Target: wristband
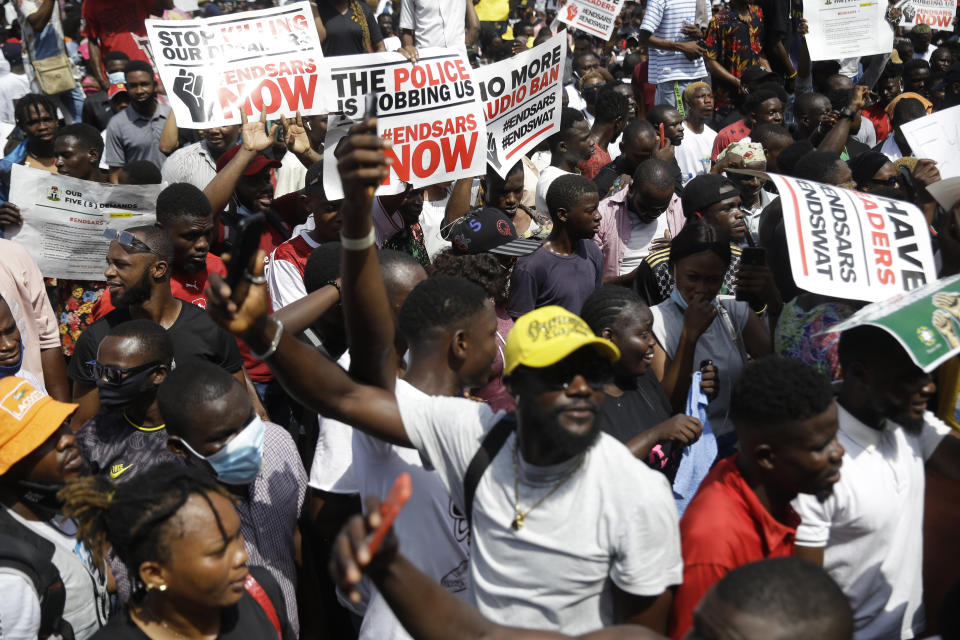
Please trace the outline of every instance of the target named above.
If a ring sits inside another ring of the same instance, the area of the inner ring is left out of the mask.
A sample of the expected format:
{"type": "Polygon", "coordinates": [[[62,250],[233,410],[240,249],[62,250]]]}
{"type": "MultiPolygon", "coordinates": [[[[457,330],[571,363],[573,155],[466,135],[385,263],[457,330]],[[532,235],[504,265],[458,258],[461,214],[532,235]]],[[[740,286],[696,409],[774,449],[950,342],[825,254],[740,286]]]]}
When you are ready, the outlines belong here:
{"type": "Polygon", "coordinates": [[[283,325],[281,321],[275,318],[271,318],[276,326],[276,332],[267,350],[261,354],[254,352],[251,348],[251,354],[259,360],[263,361],[272,356],[275,352],[281,340],[283,333],[283,325]]]}
{"type": "Polygon", "coordinates": [[[841,118],[853,120],[856,114],[848,107],[844,107],[839,113],[839,118],[841,118]]]}
{"type": "Polygon", "coordinates": [[[798,71],[796,70],[791,74],[786,77],[788,78],[786,79],[791,80],[797,77],[798,75],[798,71]]]}
{"type": "Polygon", "coordinates": [[[364,238],[347,238],[341,233],[340,238],[342,248],[347,250],[358,251],[367,249],[375,244],[375,231],[373,227],[371,227],[370,232],[364,238]]]}
{"type": "Polygon", "coordinates": [[[332,286],[336,289],[338,293],[338,297],[342,299],[342,294],[341,285],[335,280],[330,280],[325,283],[324,286],[332,286]]]}

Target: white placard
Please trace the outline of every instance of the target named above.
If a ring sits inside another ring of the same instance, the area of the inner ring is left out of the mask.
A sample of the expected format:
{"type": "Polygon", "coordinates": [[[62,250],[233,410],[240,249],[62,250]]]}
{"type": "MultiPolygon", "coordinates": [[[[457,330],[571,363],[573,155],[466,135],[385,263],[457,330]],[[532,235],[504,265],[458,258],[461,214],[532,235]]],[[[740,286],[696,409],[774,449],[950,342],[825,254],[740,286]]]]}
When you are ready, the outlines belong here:
{"type": "Polygon", "coordinates": [[[917,24],[929,24],[933,30],[952,31],[957,6],[955,0],[901,0],[893,5],[902,10],[902,16],[898,24],[907,28],[911,28],[917,24]]]}
{"type": "Polygon", "coordinates": [[[573,28],[579,29],[608,41],[613,33],[615,20],[621,11],[624,0],[570,0],[558,11],[557,19],[573,28]]]}
{"type": "Polygon", "coordinates": [[[960,116],[960,106],[955,106],[950,108],[930,114],[902,125],[901,130],[911,148],[913,157],[935,160],[942,179],[960,176],[960,116]]]}
{"type": "Polygon", "coordinates": [[[893,48],[893,29],[885,19],[887,2],[880,0],[803,0],[803,16],[807,21],[809,30],[806,40],[811,60],[815,61],[857,57],[890,53],[893,48]]]}

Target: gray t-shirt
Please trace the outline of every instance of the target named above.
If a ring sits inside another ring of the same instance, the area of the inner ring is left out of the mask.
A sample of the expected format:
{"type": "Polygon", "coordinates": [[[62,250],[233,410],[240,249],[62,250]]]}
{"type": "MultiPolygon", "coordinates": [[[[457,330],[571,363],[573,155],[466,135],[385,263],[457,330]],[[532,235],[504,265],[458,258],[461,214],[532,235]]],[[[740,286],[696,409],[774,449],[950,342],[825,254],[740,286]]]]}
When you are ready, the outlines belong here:
{"type": "Polygon", "coordinates": [[[558,305],[576,314],[580,313],[583,304],[593,291],[602,285],[603,271],[603,259],[601,251],[592,240],[580,240],[570,256],[557,255],[542,247],[530,254],[519,259],[511,275],[510,298],[507,311],[512,317],[516,318],[536,308],[549,305],[558,305]]]}
{"type": "MultiPolygon", "coordinates": [[[[719,313],[697,342],[693,363],[694,371],[703,360],[712,360],[718,370],[719,382],[719,395],[707,406],[707,412],[713,432],[719,436],[732,431],[733,426],[728,417],[729,402],[732,388],[745,366],[742,333],[752,312],[747,303],[727,298],[720,301],[726,310],[738,337],[735,343],[728,325],[719,313]]],[[[653,331],[658,342],[668,357],[672,359],[676,353],[683,326],[684,311],[670,298],[651,309],[654,317],[653,331]]]]}

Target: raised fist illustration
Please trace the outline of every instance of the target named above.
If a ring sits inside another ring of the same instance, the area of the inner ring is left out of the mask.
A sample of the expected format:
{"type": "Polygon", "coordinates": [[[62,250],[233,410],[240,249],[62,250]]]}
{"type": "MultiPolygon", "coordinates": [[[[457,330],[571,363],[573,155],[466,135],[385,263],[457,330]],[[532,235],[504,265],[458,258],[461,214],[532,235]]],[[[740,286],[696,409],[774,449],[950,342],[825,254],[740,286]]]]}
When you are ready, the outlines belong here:
{"type": "Polygon", "coordinates": [[[207,104],[204,94],[204,80],[203,76],[181,69],[173,84],[173,93],[189,108],[191,119],[195,122],[205,122],[211,120],[213,108],[213,103],[207,104]]]}

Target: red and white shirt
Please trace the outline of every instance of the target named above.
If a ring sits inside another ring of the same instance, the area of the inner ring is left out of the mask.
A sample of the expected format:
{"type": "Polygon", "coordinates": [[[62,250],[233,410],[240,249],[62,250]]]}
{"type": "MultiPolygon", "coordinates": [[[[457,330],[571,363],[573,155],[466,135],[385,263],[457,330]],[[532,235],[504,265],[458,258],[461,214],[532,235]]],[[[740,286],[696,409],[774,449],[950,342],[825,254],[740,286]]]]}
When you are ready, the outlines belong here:
{"type": "Polygon", "coordinates": [[[270,299],[274,312],[307,295],[304,280],[305,267],[311,253],[320,243],[315,242],[310,236],[308,231],[304,230],[297,236],[281,244],[272,252],[266,268],[266,274],[270,299]]]}

